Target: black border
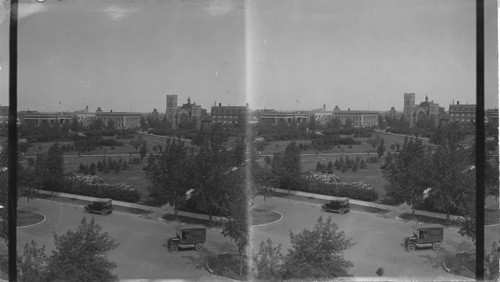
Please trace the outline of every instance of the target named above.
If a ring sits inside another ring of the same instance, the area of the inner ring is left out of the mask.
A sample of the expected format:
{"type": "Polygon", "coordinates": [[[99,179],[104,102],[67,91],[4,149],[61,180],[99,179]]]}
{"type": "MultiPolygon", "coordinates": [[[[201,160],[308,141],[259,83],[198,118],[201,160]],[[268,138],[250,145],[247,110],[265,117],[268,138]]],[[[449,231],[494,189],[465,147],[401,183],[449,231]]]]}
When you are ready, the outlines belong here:
{"type": "MultiPolygon", "coordinates": [[[[9,240],[8,244],[9,264],[9,281],[17,281],[17,273],[16,264],[17,258],[16,233],[17,187],[16,183],[17,175],[17,42],[18,0],[10,0],[9,57],[9,104],[8,143],[9,153],[8,157],[9,167],[8,174],[9,178],[8,183],[9,187],[8,200],[8,236],[9,240]]],[[[484,149],[485,145],[484,120],[484,0],[476,0],[476,94],[476,207],[476,280],[484,280],[484,206],[485,200],[484,171],[485,163],[484,149]]]]}
{"type": "Polygon", "coordinates": [[[485,189],[485,171],[485,147],[484,104],[484,17],[484,0],[476,0],[476,88],[476,141],[476,201],[475,205],[476,215],[475,223],[476,231],[476,280],[484,280],[484,241],[485,189]]]}

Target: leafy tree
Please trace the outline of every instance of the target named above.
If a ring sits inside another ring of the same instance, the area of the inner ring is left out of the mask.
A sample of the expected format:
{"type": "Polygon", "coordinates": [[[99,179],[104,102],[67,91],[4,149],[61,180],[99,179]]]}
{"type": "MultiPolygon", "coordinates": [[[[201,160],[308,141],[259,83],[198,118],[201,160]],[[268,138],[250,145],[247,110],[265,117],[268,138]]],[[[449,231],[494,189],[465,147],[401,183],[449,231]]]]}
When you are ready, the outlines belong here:
{"type": "Polygon", "coordinates": [[[24,247],[24,252],[18,257],[17,261],[17,265],[18,279],[21,281],[46,281],[47,269],[47,264],[48,258],[45,252],[45,246],[39,248],[33,239],[29,244],[27,242],[24,247]]]}
{"type": "Polygon", "coordinates": [[[326,169],[328,174],[333,174],[333,170],[334,166],[332,162],[331,161],[327,163],[326,169]]]}
{"type": "Polygon", "coordinates": [[[345,129],[352,129],[353,127],[353,122],[351,118],[349,117],[347,117],[345,121],[344,128],[345,129]]]}
{"type": "Polygon", "coordinates": [[[141,145],[139,153],[141,157],[141,160],[145,157],[148,151],[147,144],[146,140],[145,142],[144,140],[141,145]]]}
{"type": "Polygon", "coordinates": [[[386,163],[383,169],[383,176],[388,181],[388,185],[386,186],[387,194],[397,201],[408,203],[412,208],[412,215],[415,211],[415,206],[423,201],[423,191],[429,187],[428,177],[429,173],[427,169],[429,166],[428,161],[430,152],[423,146],[421,140],[410,140],[402,149],[400,152],[393,157],[394,161],[393,163],[386,163]]]}
{"type": "Polygon", "coordinates": [[[259,247],[259,252],[252,257],[252,266],[254,270],[253,272],[255,276],[253,278],[266,281],[282,280],[282,267],[284,260],[284,256],[281,252],[281,244],[275,247],[272,241],[268,238],[266,242],[262,241],[259,247]]]}
{"type": "Polygon", "coordinates": [[[54,187],[59,187],[63,181],[64,166],[63,153],[58,143],[54,143],[49,149],[47,155],[42,154],[38,154],[35,166],[36,176],[36,180],[41,188],[46,190],[50,190],[53,196],[54,187]]]}
{"type": "Polygon", "coordinates": [[[200,209],[208,213],[210,222],[212,222],[212,217],[214,210],[221,208],[230,201],[228,191],[234,183],[229,182],[231,179],[227,177],[228,173],[231,169],[230,156],[224,146],[226,136],[221,125],[215,124],[211,129],[203,145],[194,157],[193,174],[191,178],[195,189],[194,193],[198,198],[197,204],[200,209]]]}
{"type": "Polygon", "coordinates": [[[19,276],[23,281],[110,281],[117,280],[117,276],[112,273],[112,269],[116,268],[116,264],[107,260],[107,253],[118,246],[114,239],[110,239],[108,232],[102,232],[102,227],[95,223],[94,217],[88,223],[86,218],[83,218],[76,231],[68,230],[65,234],[61,235],[54,234],[55,249],[48,258],[45,254],[45,246],[39,249],[34,241],[25,245],[24,253],[18,258],[19,276]]]}
{"type": "Polygon", "coordinates": [[[500,252],[500,248],[498,242],[494,242],[492,246],[492,251],[488,254],[485,255],[485,279],[489,281],[499,281],[499,275],[500,273],[499,268],[500,252]]]}
{"type": "Polygon", "coordinates": [[[186,201],[186,193],[190,188],[191,184],[189,181],[191,173],[192,161],[192,156],[183,142],[174,140],[172,143],[168,142],[162,154],[158,159],[158,161],[151,164],[146,171],[146,177],[153,185],[150,189],[150,197],[163,204],[167,203],[174,208],[175,216],[177,216],[178,208],[186,201]]]}
{"type": "Polygon", "coordinates": [[[234,188],[228,192],[231,194],[231,200],[228,205],[228,212],[229,214],[223,222],[223,227],[221,234],[225,237],[229,237],[236,245],[238,249],[238,253],[240,254],[240,277],[243,273],[243,256],[250,240],[249,235],[249,226],[247,208],[247,199],[248,197],[245,192],[245,181],[243,181],[244,171],[242,171],[243,173],[237,171],[232,173],[229,177],[242,178],[240,179],[235,179],[234,183],[239,183],[234,188]]]}
{"type": "Polygon", "coordinates": [[[434,198],[435,206],[446,213],[448,222],[449,220],[450,210],[455,210],[460,204],[457,197],[464,191],[464,182],[466,181],[464,172],[470,164],[469,156],[465,150],[459,148],[453,149],[447,146],[442,146],[440,145],[434,153],[432,157],[432,171],[430,175],[433,184],[433,188],[430,193],[430,197],[434,198]]]}
{"type": "Polygon", "coordinates": [[[89,171],[90,175],[95,175],[96,173],[96,167],[95,163],[91,163],[90,168],[89,166],[89,171]]]}
{"type": "Polygon", "coordinates": [[[386,147],[385,149],[384,139],[382,139],[379,144],[377,149],[377,153],[379,158],[384,154],[386,147]]]}
{"type": "Polygon", "coordinates": [[[300,151],[294,140],[285,148],[284,153],[276,153],[273,159],[272,170],[275,174],[279,183],[281,187],[285,187],[288,188],[288,196],[290,195],[290,191],[293,185],[296,185],[301,172],[301,158],[300,151]]]}
{"type": "Polygon", "coordinates": [[[237,167],[242,165],[245,161],[246,148],[244,139],[242,138],[241,138],[236,142],[236,146],[233,148],[232,153],[232,165],[233,165],[237,167]]]}
{"type": "Polygon", "coordinates": [[[321,215],[312,230],[304,229],[301,233],[297,234],[290,233],[292,248],[288,250],[288,253],[285,258],[283,266],[283,279],[320,279],[353,276],[349,273],[349,269],[353,266],[353,263],[344,259],[343,255],[345,251],[355,245],[350,239],[346,239],[344,231],[339,231],[338,226],[333,222],[330,217],[324,222],[321,215]]]}

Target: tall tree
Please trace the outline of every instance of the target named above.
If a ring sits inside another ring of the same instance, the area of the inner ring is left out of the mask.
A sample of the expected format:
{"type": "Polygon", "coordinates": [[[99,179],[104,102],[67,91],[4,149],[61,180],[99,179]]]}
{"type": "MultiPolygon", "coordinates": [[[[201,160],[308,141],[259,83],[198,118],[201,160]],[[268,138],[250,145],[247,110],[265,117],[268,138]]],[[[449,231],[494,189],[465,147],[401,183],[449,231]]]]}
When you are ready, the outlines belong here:
{"type": "Polygon", "coordinates": [[[223,228],[221,232],[222,236],[229,237],[236,244],[240,258],[240,277],[243,273],[243,256],[250,241],[249,234],[248,210],[247,207],[250,196],[246,191],[245,178],[245,168],[240,168],[239,170],[229,173],[228,178],[232,178],[232,183],[234,183],[233,189],[229,190],[231,200],[228,204],[228,216],[225,216],[227,220],[223,221],[223,228]]]}
{"type": "Polygon", "coordinates": [[[62,185],[63,179],[64,170],[64,166],[63,153],[58,143],[54,143],[49,149],[47,155],[41,154],[37,154],[37,159],[35,163],[35,172],[37,179],[39,185],[42,189],[51,191],[53,197],[54,188],[62,185]]]}
{"type": "Polygon", "coordinates": [[[319,279],[352,276],[348,271],[353,265],[353,263],[344,259],[344,252],[355,244],[351,239],[346,239],[344,231],[340,231],[337,225],[333,222],[329,216],[325,222],[320,216],[313,230],[304,229],[301,233],[297,234],[290,233],[292,248],[288,250],[283,267],[284,269],[283,279],[319,279]]]}
{"type": "Polygon", "coordinates": [[[298,184],[301,172],[301,159],[300,150],[294,140],[286,147],[284,152],[280,152],[274,153],[271,170],[275,177],[275,185],[276,185],[283,189],[283,188],[288,189],[288,195],[290,195],[290,192],[293,187],[298,184]]]}
{"type": "Polygon", "coordinates": [[[227,175],[231,168],[230,156],[224,146],[226,140],[226,136],[221,125],[216,124],[210,130],[208,135],[198,153],[194,156],[193,175],[192,179],[195,190],[195,194],[198,198],[198,207],[209,214],[209,219],[211,223],[214,210],[223,208],[223,205],[229,202],[229,195],[227,192],[232,184],[228,180],[227,175]]]}
{"type": "Polygon", "coordinates": [[[393,163],[386,162],[383,169],[383,176],[388,182],[386,189],[388,195],[397,201],[401,202],[405,202],[412,207],[412,215],[415,211],[415,206],[423,201],[423,191],[429,187],[428,172],[429,165],[428,162],[430,152],[424,146],[420,140],[411,140],[404,145],[401,151],[393,156],[393,163]]]}
{"type": "Polygon", "coordinates": [[[178,208],[186,201],[186,193],[191,187],[190,179],[192,164],[192,156],[183,142],[174,140],[172,143],[168,142],[161,156],[159,157],[157,162],[154,162],[148,165],[148,169],[146,171],[146,177],[153,185],[150,189],[150,197],[162,204],[167,203],[174,208],[175,216],[177,216],[178,208]]]}

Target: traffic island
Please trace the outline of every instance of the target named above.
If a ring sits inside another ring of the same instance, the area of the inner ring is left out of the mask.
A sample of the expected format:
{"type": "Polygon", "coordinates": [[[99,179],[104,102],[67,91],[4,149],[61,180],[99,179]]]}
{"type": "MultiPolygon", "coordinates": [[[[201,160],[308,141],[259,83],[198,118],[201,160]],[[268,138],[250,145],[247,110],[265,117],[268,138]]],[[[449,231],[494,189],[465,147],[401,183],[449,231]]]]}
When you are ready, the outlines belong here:
{"type": "Polygon", "coordinates": [[[33,212],[30,212],[19,210],[17,212],[17,228],[28,227],[36,225],[45,221],[46,217],[42,214],[37,213],[33,212]]]}
{"type": "Polygon", "coordinates": [[[253,208],[255,209],[251,209],[250,213],[251,217],[251,225],[254,226],[258,226],[270,224],[280,221],[282,219],[282,215],[276,212],[270,211],[266,209],[261,209],[253,208]]]}
{"type": "Polygon", "coordinates": [[[460,252],[458,253],[450,254],[443,259],[443,268],[448,272],[452,274],[473,279],[475,278],[475,253],[460,252]]]}
{"type": "Polygon", "coordinates": [[[211,255],[207,258],[206,263],[207,270],[211,273],[215,275],[221,276],[232,279],[242,281],[248,281],[248,258],[245,256],[242,257],[242,263],[240,260],[240,254],[228,253],[224,253],[217,255],[211,255]],[[240,270],[242,264],[242,271],[240,276],[240,270]]]}

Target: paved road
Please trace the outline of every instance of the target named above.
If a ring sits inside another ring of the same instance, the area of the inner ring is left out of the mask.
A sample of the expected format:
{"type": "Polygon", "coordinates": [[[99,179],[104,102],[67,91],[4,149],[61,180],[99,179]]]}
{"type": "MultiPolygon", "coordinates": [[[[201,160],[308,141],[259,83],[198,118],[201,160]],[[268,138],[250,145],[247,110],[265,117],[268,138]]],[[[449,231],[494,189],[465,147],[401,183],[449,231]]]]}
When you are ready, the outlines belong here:
{"type": "MultiPolygon", "coordinates": [[[[205,268],[203,254],[194,250],[180,251],[175,254],[170,253],[162,245],[167,237],[175,234],[174,229],[176,224],[142,218],[135,215],[116,212],[106,216],[84,214],[81,207],[73,206],[49,200],[38,199],[30,201],[30,209],[43,214],[48,218],[45,222],[31,227],[18,228],[18,251],[22,252],[24,244],[34,239],[40,245],[46,244],[47,254],[54,248],[53,239],[53,232],[60,234],[64,233],[69,229],[75,230],[84,216],[93,216],[106,232],[121,245],[109,254],[109,259],[118,265],[116,272],[120,279],[180,279],[210,281],[218,280],[222,278],[211,275],[205,268]]],[[[209,250],[213,251],[220,248],[221,244],[227,244],[228,240],[223,237],[218,230],[210,229],[207,233],[208,241],[205,247],[209,250]]],[[[20,208],[29,208],[24,199],[20,203],[20,208]]]]}
{"type": "MultiPolygon", "coordinates": [[[[448,280],[454,278],[441,268],[440,260],[436,257],[441,253],[427,249],[417,250],[411,253],[406,252],[402,244],[403,238],[412,234],[412,223],[406,223],[397,219],[386,218],[360,211],[354,211],[342,216],[335,213],[323,213],[317,206],[281,198],[272,198],[267,200],[267,205],[283,215],[283,219],[276,223],[263,226],[252,227],[252,247],[257,249],[260,242],[270,238],[276,244],[281,242],[283,254],[290,246],[289,229],[295,234],[300,232],[305,228],[310,229],[314,226],[319,216],[331,216],[333,221],[345,232],[347,238],[352,238],[357,244],[345,253],[346,258],[354,263],[352,270],[356,277],[371,277],[376,276],[376,270],[380,267],[384,267],[384,276],[395,277],[412,277],[436,280],[448,280]]],[[[466,241],[457,233],[456,229],[445,229],[445,241],[442,248],[448,250],[452,249],[453,241],[458,242],[466,241]]],[[[488,251],[494,238],[500,239],[500,228],[496,226],[487,229],[488,238],[486,243],[488,251]]],[[[262,197],[257,197],[255,206],[263,206],[262,197]]]]}

